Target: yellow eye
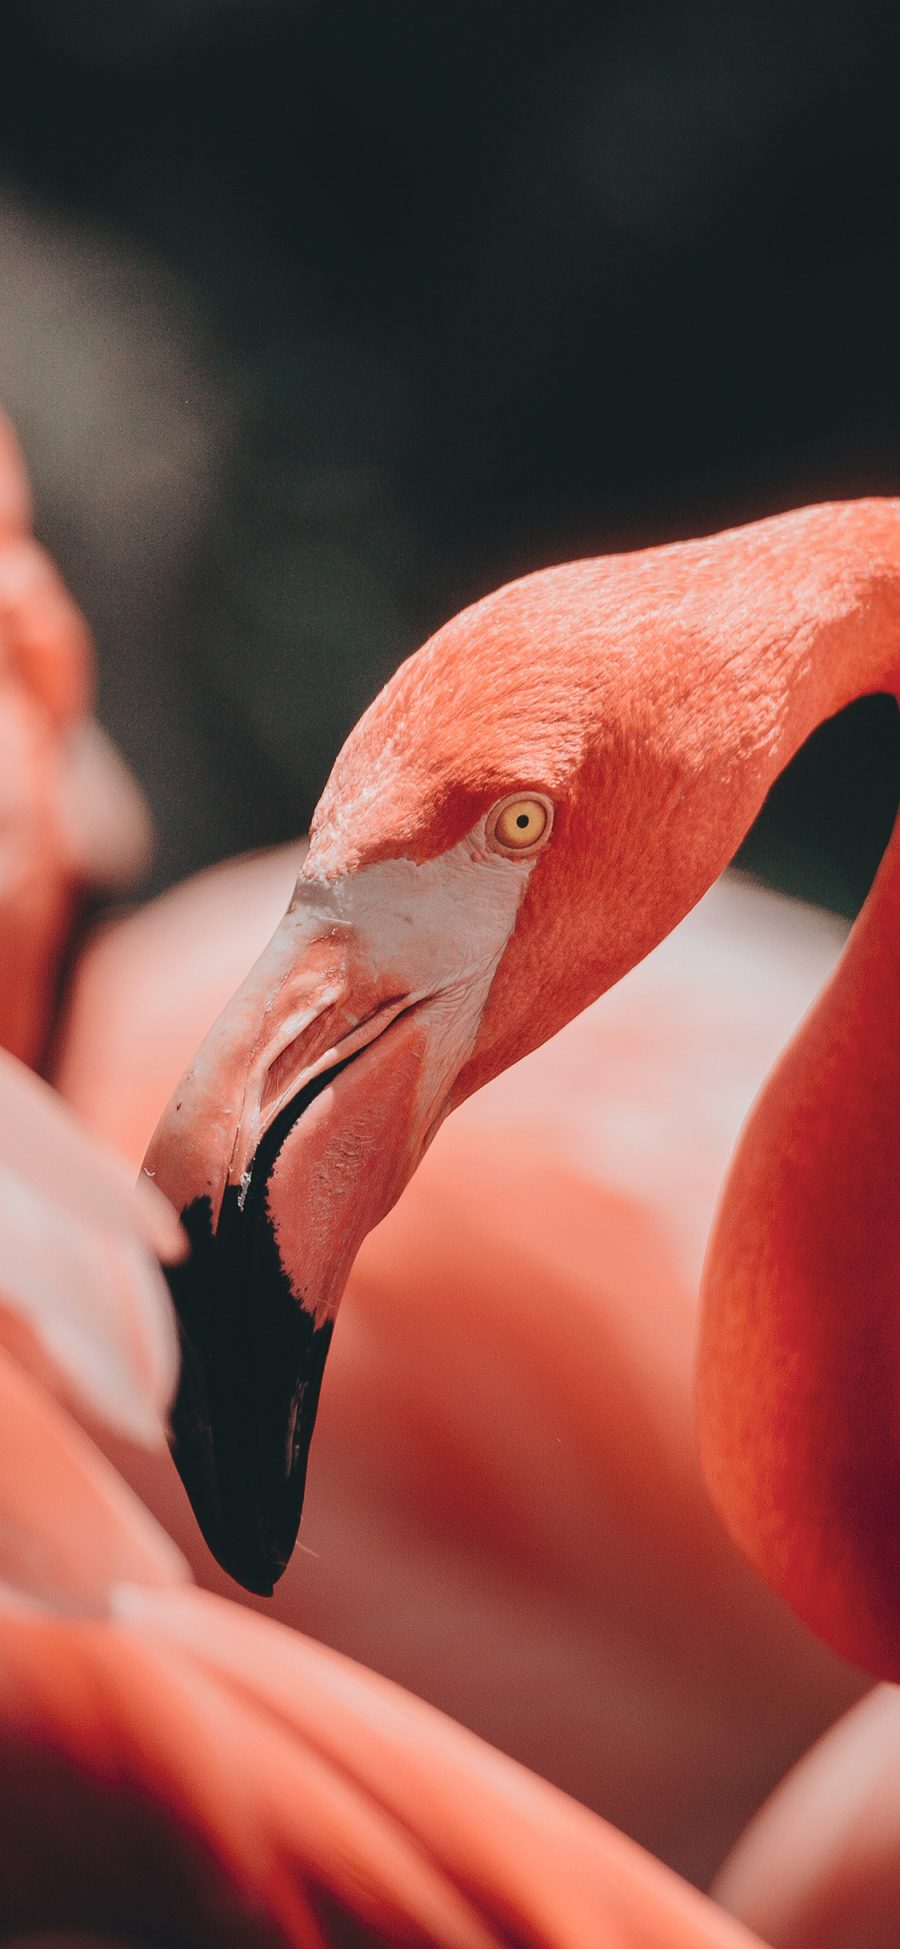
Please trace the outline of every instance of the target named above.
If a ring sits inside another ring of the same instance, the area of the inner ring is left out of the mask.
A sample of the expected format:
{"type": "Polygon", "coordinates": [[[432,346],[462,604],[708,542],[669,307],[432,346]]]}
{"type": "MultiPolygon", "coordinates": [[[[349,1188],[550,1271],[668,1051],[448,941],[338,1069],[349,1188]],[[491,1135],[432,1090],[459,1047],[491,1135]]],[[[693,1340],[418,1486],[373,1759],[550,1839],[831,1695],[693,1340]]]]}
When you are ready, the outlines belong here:
{"type": "Polygon", "coordinates": [[[553,816],[553,803],[542,796],[522,794],[505,799],[495,806],[488,820],[487,833],[488,842],[496,849],[506,852],[523,853],[535,850],[549,837],[553,816]]]}

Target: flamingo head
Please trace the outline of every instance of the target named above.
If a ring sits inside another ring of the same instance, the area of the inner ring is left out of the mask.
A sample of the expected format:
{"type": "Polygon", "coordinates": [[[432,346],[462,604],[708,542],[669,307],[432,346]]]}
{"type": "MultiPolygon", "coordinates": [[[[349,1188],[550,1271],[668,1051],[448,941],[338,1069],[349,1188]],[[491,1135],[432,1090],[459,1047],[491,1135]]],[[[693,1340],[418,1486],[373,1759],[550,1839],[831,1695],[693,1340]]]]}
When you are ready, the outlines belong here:
{"type": "MultiPolygon", "coordinates": [[[[755,529],[709,542],[566,565],[515,582],[457,617],[402,667],[363,717],[340,754],[315,815],[308,851],[285,919],[173,1096],[148,1154],[147,1168],[182,1215],[194,1254],[171,1274],[185,1357],[174,1426],[174,1453],[206,1537],[222,1563],[249,1588],[269,1592],[290,1556],[299,1522],[310,1438],[335,1312],[360,1241],[393,1205],[447,1113],[472,1091],[557,1030],[647,952],[689,908],[725,864],[765,790],[763,753],[771,760],[774,685],[757,683],[754,727],[737,754],[720,691],[742,642],[755,668],[761,600],[753,607],[755,529]]],[[[784,632],[791,631],[791,590],[786,561],[784,632]]]]}

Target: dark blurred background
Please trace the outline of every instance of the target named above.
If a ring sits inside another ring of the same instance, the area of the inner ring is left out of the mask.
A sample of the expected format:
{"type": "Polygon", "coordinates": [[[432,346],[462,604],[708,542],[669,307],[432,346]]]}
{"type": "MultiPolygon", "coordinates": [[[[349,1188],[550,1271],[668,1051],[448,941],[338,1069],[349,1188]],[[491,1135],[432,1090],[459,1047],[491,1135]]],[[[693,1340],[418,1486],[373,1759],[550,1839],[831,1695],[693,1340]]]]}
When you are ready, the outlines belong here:
{"type": "MultiPolygon", "coordinates": [[[[900,206],[900,9],[863,0],[700,0],[540,6],[373,0],[5,0],[0,65],[0,394],[19,427],[36,485],[39,528],[96,629],[102,712],[148,788],[161,833],[157,885],[225,853],[291,836],[304,827],[343,734],[397,662],[454,609],[514,573],[571,555],[688,535],[815,498],[900,491],[897,237],[900,206]]],[[[779,884],[852,912],[863,893],[893,816],[900,742],[893,705],[871,699],[820,732],[776,790],[744,852],[745,864],[779,884]]]]}

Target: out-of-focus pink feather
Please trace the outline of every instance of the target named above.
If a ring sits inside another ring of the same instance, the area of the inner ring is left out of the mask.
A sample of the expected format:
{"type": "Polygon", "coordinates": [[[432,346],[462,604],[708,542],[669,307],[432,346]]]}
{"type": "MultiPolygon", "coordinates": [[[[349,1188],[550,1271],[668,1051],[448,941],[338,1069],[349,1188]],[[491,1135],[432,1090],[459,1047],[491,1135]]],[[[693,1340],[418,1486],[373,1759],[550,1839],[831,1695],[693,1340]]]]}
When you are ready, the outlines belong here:
{"type": "Polygon", "coordinates": [[[752,1938],[607,1825],[411,1697],[320,1647],[209,1596],[134,1589],[124,1593],[117,1622],[7,1617],[0,1622],[0,1808],[5,1840],[4,1917],[21,1929],[31,1922],[141,1932],[152,1939],[249,1945],[404,1944],[413,1949],[626,1949],[750,1949],[752,1938]],[[43,1838],[53,1832],[51,1867],[43,1838]]]}
{"type": "Polygon", "coordinates": [[[739,1841],[717,1879],[715,1894],[728,1910],[762,1932],[775,1949],[886,1949],[900,1940],[900,1691],[880,1685],[823,1736],[773,1793],[739,1841]]]}
{"type": "Polygon", "coordinates": [[[0,1044],[33,1063],[42,1055],[54,1002],[54,975],[80,885],[124,885],[146,864],[151,838],[150,817],[138,786],[90,714],[93,685],[93,655],[88,627],[63,585],[51,560],[30,535],[31,507],[25,470],[14,435],[0,414],[0,1044]]]}
{"type": "Polygon", "coordinates": [[[164,1200],[146,1180],[135,1190],[127,1167],[87,1134],[55,1093],[12,1057],[0,1052],[0,1336],[27,1360],[29,1345],[42,1354],[95,1414],[140,1440],[158,1440],[177,1372],[177,1346],[170,1304],[154,1255],[170,1259],[184,1249],[180,1226],[164,1200]]]}
{"type": "Polygon", "coordinates": [[[0,1463],[0,1608],[40,1608],[101,1615],[108,1611],[117,1587],[122,1584],[169,1585],[188,1576],[180,1553],[85,1435],[10,1356],[0,1348],[0,1426],[3,1430],[0,1463]]]}

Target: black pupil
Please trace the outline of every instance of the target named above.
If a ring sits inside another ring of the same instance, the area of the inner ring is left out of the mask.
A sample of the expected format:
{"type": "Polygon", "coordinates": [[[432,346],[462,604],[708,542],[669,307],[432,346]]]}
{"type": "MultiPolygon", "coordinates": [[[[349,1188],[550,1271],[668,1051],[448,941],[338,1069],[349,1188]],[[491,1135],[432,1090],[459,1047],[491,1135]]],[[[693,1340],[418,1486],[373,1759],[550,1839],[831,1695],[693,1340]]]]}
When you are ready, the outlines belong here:
{"type": "Polygon", "coordinates": [[[521,829],[526,828],[529,823],[529,816],[523,812],[517,815],[516,822],[517,826],[521,829]]]}

